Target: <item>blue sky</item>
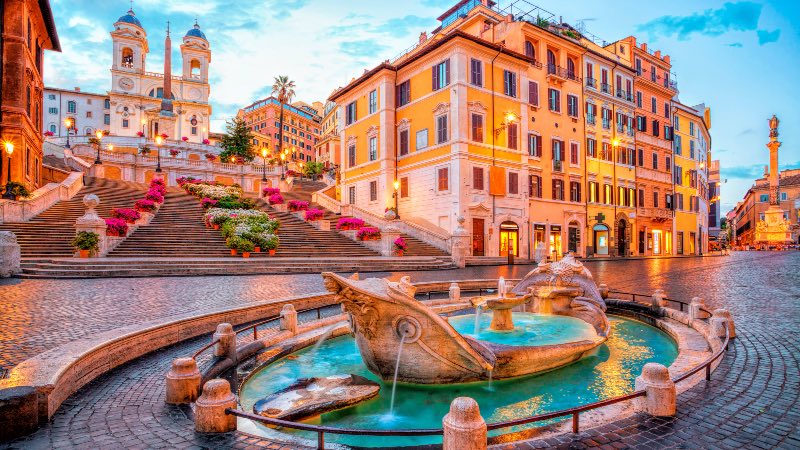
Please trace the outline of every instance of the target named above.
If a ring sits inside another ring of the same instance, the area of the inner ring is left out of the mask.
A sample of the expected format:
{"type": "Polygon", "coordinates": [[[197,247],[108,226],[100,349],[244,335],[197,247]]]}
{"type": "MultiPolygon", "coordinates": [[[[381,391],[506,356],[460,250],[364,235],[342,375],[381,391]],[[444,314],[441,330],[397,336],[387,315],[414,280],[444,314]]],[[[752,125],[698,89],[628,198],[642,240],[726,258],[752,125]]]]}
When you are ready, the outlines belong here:
{"type": "MultiPolygon", "coordinates": [[[[704,102],[712,108],[712,152],[722,165],[723,213],[735,204],[767,164],[768,119],[774,112],[781,120],[781,166],[800,168],[800,63],[800,0],[729,1],[677,0],[656,3],[637,0],[584,1],[528,0],[573,24],[582,21],[588,31],[610,42],[631,34],[671,56],[683,102],[690,105],[704,102]]],[[[457,0],[241,0],[134,0],[134,10],[147,31],[150,42],[147,70],[160,71],[163,66],[163,41],[167,19],[173,26],[173,69],[180,70],[176,41],[193,25],[196,16],[212,47],[211,75],[213,112],[212,129],[217,130],[241,107],[268,94],[273,77],[284,73],[297,82],[298,101],[324,100],[332,90],[384,60],[391,59],[415,43],[421,31],[430,31],[437,26],[436,18],[457,0]]],[[[102,92],[110,89],[111,40],[109,35],[113,22],[131,6],[128,0],[51,0],[64,53],[46,55],[45,81],[48,86],[102,92]]]]}

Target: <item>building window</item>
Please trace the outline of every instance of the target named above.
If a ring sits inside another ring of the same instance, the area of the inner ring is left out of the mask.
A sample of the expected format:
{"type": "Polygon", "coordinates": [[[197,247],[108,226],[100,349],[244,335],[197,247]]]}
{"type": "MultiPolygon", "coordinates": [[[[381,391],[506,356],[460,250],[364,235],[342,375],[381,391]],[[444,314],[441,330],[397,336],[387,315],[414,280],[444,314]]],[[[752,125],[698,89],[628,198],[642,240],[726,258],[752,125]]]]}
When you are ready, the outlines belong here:
{"type": "Polygon", "coordinates": [[[518,173],[514,172],[509,172],[508,181],[508,194],[515,195],[519,194],[519,184],[518,173]]]}
{"type": "Polygon", "coordinates": [[[368,141],[369,159],[370,161],[374,161],[377,160],[377,138],[375,137],[370,137],[368,141]]]}
{"type": "Polygon", "coordinates": [[[68,107],[68,112],[71,113],[76,113],[76,102],[74,101],[68,101],[67,105],[68,107]]]}
{"type": "Polygon", "coordinates": [[[504,95],[511,97],[517,97],[517,81],[516,74],[508,70],[504,70],[504,95]]]}
{"type": "Polygon", "coordinates": [[[409,192],[408,177],[404,177],[400,179],[400,197],[402,198],[406,198],[409,196],[409,192]]]}
{"type": "Polygon", "coordinates": [[[353,144],[348,147],[348,163],[349,167],[352,167],[356,165],[356,146],[353,144]]]}
{"type": "Polygon", "coordinates": [[[538,83],[534,81],[529,81],[529,96],[528,101],[530,105],[537,107],[539,106],[539,88],[538,83]]]}
{"type": "Polygon", "coordinates": [[[54,94],[48,94],[48,99],[50,100],[54,100],[56,99],[56,95],[54,94]]]}
{"type": "Polygon", "coordinates": [[[565,159],[564,154],[563,141],[556,139],[551,139],[552,161],[564,161],[565,159]]]}
{"type": "Polygon", "coordinates": [[[373,90],[369,93],[368,102],[368,106],[369,114],[374,114],[377,110],[377,90],[373,90]]]}
{"type": "Polygon", "coordinates": [[[406,81],[400,84],[397,88],[397,99],[398,107],[404,106],[410,102],[410,80],[406,80],[406,81]]]}
{"type": "Polygon", "coordinates": [[[604,184],[604,197],[603,202],[606,204],[610,205],[614,203],[613,198],[613,189],[611,185],[609,184],[604,184]]]}
{"type": "Polygon", "coordinates": [[[125,128],[129,128],[129,119],[123,119],[122,122],[122,127],[125,128]]]}
{"type": "Polygon", "coordinates": [[[665,102],[664,105],[664,114],[666,119],[670,119],[670,106],[669,102],[665,102]]]}
{"type": "Polygon", "coordinates": [[[86,114],[86,118],[92,118],[92,113],[91,111],[87,111],[86,114]]]}
{"type": "Polygon", "coordinates": [[[442,192],[449,190],[449,171],[447,167],[437,169],[437,191],[442,192]]]}
{"type": "Polygon", "coordinates": [[[348,188],[348,198],[349,204],[355,204],[356,202],[356,187],[352,186],[348,188]]]}
{"type": "Polygon", "coordinates": [[[371,181],[369,184],[370,197],[370,201],[372,202],[377,201],[377,181],[371,181]]]}
{"type": "Polygon", "coordinates": [[[579,151],[578,144],[574,142],[570,143],[570,164],[575,165],[579,165],[579,151]]]}
{"type": "Polygon", "coordinates": [[[671,158],[668,156],[666,156],[665,159],[665,170],[666,172],[670,172],[671,170],[671,158]]]}
{"type": "MultiPolygon", "coordinates": [[[[346,125],[350,125],[357,120],[357,105],[355,101],[350,103],[346,107],[346,125]]],[[[284,127],[288,130],[288,126],[284,127]]]]}
{"type": "Polygon", "coordinates": [[[652,152],[652,169],[654,170],[658,170],[658,154],[654,152],[653,154],[652,152]]]}
{"type": "Polygon", "coordinates": [[[56,115],[54,114],[58,114],[58,108],[51,107],[48,111],[49,111],[49,114],[56,115]]]}
{"type": "Polygon", "coordinates": [[[580,182],[572,181],[570,184],[570,202],[581,202],[581,187],[580,182]]]}
{"type": "Polygon", "coordinates": [[[507,128],[507,141],[508,139],[507,145],[509,149],[516,150],[518,149],[518,125],[515,123],[510,123],[507,128]]]}
{"type": "Polygon", "coordinates": [[[659,130],[660,126],[659,121],[655,120],[653,120],[652,123],[652,130],[653,136],[658,137],[659,137],[659,130]]]}
{"type": "Polygon", "coordinates": [[[110,99],[105,99],[104,102],[104,109],[110,109],[110,99]]]}
{"type": "Polygon", "coordinates": [[[542,140],[541,136],[534,134],[529,134],[528,145],[528,149],[529,155],[534,157],[541,158],[542,154],[542,140]]]}
{"type": "Polygon", "coordinates": [[[552,200],[564,200],[564,181],[559,179],[552,179],[552,200]]]}
{"type": "Polygon", "coordinates": [[[399,133],[399,153],[401,156],[409,154],[409,130],[401,130],[399,133]]]}
{"type": "Polygon", "coordinates": [[[54,124],[50,124],[49,131],[52,133],[56,133],[57,129],[56,125],[54,124]]]}
{"type": "Polygon", "coordinates": [[[598,201],[598,183],[596,182],[588,182],[588,184],[589,196],[588,201],[592,203],[597,203],[598,201]]]}
{"type": "Polygon", "coordinates": [[[603,107],[602,109],[601,107],[601,113],[602,125],[603,129],[610,129],[611,125],[611,110],[607,108],[603,107]]]}
{"type": "Polygon", "coordinates": [[[578,116],[578,97],[574,95],[569,95],[567,96],[568,100],[568,116],[573,117],[577,118],[578,116]]]}
{"type": "Polygon", "coordinates": [[[658,112],[657,107],[657,100],[655,96],[651,97],[651,112],[655,114],[658,112]]]}
{"type": "Polygon", "coordinates": [[[483,142],[483,127],[484,129],[483,120],[483,115],[475,113],[471,114],[471,139],[476,142],[483,142]]]}
{"type": "Polygon", "coordinates": [[[432,67],[432,90],[436,91],[445,87],[450,84],[450,63],[449,59],[448,59],[432,67]]]}
{"type": "Polygon", "coordinates": [[[557,67],[555,53],[554,55],[553,51],[548,49],[547,52],[547,66],[548,74],[555,74],[557,71],[557,67]]]}
{"type": "Polygon", "coordinates": [[[555,112],[560,112],[560,91],[556,89],[550,88],[548,90],[548,98],[549,110],[555,112]]]}
{"type": "Polygon", "coordinates": [[[484,190],[484,169],[480,167],[473,167],[473,179],[472,185],[473,189],[478,190],[484,190]]]}
{"type": "Polygon", "coordinates": [[[426,148],[428,145],[428,128],[421,130],[416,133],[416,149],[418,150],[426,148]]]}
{"type": "Polygon", "coordinates": [[[628,206],[626,202],[627,202],[626,188],[622,186],[618,186],[617,198],[618,206],[628,206]]]}
{"type": "Polygon", "coordinates": [[[542,197],[541,177],[538,175],[529,175],[529,197],[540,198],[542,197]]]}
{"type": "Polygon", "coordinates": [[[436,117],[436,136],[437,138],[436,143],[441,144],[445,143],[449,140],[448,127],[448,116],[445,114],[436,117]]]}
{"type": "Polygon", "coordinates": [[[587,123],[591,125],[595,125],[596,121],[596,119],[597,105],[590,103],[586,102],[586,115],[587,123]]]}
{"type": "Polygon", "coordinates": [[[533,61],[535,62],[536,60],[536,54],[534,45],[529,41],[525,41],[525,45],[524,47],[525,51],[525,55],[533,61]]]}
{"type": "Polygon", "coordinates": [[[643,207],[645,206],[645,202],[644,197],[645,197],[645,193],[644,189],[639,189],[638,192],[638,205],[639,207],[643,207]]]}
{"type": "Polygon", "coordinates": [[[587,156],[589,157],[596,158],[596,140],[591,138],[587,138],[587,156]]]}
{"type": "Polygon", "coordinates": [[[471,69],[470,74],[470,83],[475,86],[482,87],[483,85],[483,65],[482,61],[475,59],[471,59],[470,66],[471,69]]]}

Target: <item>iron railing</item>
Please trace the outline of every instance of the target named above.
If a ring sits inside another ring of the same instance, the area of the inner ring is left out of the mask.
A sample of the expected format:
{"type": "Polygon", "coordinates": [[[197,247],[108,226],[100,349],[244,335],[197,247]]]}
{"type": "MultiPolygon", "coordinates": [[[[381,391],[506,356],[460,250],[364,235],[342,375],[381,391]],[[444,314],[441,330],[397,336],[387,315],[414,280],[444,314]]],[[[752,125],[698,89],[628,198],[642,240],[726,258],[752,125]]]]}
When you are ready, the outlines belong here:
{"type": "MultiPolygon", "coordinates": [[[[264,424],[317,433],[317,449],[324,450],[325,433],[341,435],[400,436],[431,436],[443,434],[443,428],[429,429],[410,429],[390,430],[356,429],[314,425],[271,418],[231,408],[226,408],[225,413],[264,424]]],[[[561,417],[571,416],[573,433],[578,433],[580,429],[580,414],[585,412],[647,395],[643,389],[628,394],[579,406],[553,412],[535,415],[523,418],[487,424],[487,430],[495,430],[555,419],[561,417]]],[[[727,351],[730,339],[729,330],[726,324],[725,331],[725,338],[720,348],[701,364],[683,374],[672,379],[674,383],[684,381],[702,370],[706,370],[705,377],[707,381],[711,380],[711,366],[727,351]]],[[[633,303],[639,297],[650,299],[650,295],[641,294],[612,290],[611,293],[631,296],[633,303]]],[[[681,309],[689,303],[677,300],[665,298],[665,300],[679,304],[681,309]]],[[[448,291],[430,291],[426,293],[429,299],[431,293],[443,293],[448,291]]],[[[711,312],[702,307],[701,311],[711,316],[711,312]]],[[[478,288],[479,293],[490,289],[478,288]]],[[[464,292],[473,292],[477,290],[470,290],[464,292]]]]}

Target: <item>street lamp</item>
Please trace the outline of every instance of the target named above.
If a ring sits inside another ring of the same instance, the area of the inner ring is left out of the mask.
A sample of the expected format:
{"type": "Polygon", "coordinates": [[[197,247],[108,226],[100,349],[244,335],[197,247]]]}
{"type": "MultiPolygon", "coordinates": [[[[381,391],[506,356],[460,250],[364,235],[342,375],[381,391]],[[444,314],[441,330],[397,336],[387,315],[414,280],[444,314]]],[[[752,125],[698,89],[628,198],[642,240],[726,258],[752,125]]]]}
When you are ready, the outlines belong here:
{"type": "Polygon", "coordinates": [[[109,151],[113,151],[114,146],[112,145],[114,144],[108,144],[108,149],[109,151]]]}
{"type": "Polygon", "coordinates": [[[70,131],[73,124],[73,122],[71,118],[66,118],[65,120],[65,124],[67,131],[67,135],[66,148],[70,148],[70,143],[69,139],[70,137],[70,131]]]}
{"type": "Polygon", "coordinates": [[[101,140],[103,136],[103,131],[98,129],[95,134],[97,138],[98,142],[97,143],[97,154],[96,159],[94,163],[98,165],[99,165],[103,164],[100,158],[100,154],[101,140]]]}
{"type": "Polygon", "coordinates": [[[262,172],[262,181],[267,181],[266,174],[266,159],[268,152],[267,148],[262,146],[261,153],[263,161],[262,172]]]}
{"type": "Polygon", "coordinates": [[[163,140],[162,136],[158,135],[157,135],[155,139],[156,144],[157,148],[157,164],[156,173],[161,173],[162,171],[160,161],[160,147],[163,141],[163,140]]]}
{"type": "Polygon", "coordinates": [[[285,167],[286,153],[282,153],[280,154],[281,164],[281,169],[282,167],[281,174],[281,181],[285,180],[285,167]]]}
{"type": "Polygon", "coordinates": [[[14,150],[14,146],[12,142],[6,141],[4,145],[5,150],[8,156],[7,182],[6,187],[5,193],[3,195],[3,199],[15,200],[15,196],[11,193],[11,157],[14,150]]]}
{"type": "Polygon", "coordinates": [[[142,131],[142,137],[145,138],[145,128],[147,121],[148,120],[144,119],[145,118],[141,119],[142,131]]]}
{"type": "Polygon", "coordinates": [[[399,180],[395,179],[393,183],[394,191],[393,195],[394,201],[394,206],[396,218],[399,219],[399,213],[398,200],[399,194],[400,184],[399,180]]]}

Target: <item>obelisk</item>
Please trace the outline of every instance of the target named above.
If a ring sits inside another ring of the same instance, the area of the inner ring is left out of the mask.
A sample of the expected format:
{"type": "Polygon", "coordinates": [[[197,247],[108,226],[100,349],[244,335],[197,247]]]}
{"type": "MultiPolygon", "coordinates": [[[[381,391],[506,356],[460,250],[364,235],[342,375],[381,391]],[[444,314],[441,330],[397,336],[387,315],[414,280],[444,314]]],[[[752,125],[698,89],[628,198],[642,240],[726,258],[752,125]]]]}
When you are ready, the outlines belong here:
{"type": "Polygon", "coordinates": [[[168,112],[172,113],[173,109],[171,98],[172,97],[171,92],[171,42],[169,26],[169,22],[167,22],[167,29],[165,41],[164,71],[163,94],[161,109],[162,112],[168,112]]]}

